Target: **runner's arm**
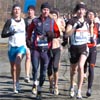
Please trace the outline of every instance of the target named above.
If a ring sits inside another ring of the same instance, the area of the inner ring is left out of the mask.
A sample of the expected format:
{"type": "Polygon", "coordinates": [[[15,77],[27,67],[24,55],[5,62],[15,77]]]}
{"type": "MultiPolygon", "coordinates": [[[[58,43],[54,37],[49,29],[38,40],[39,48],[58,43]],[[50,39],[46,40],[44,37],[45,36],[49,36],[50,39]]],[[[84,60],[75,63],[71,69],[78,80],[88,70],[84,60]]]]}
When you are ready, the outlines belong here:
{"type": "Polygon", "coordinates": [[[2,38],[10,37],[10,36],[14,35],[14,33],[9,31],[9,28],[11,24],[11,20],[9,20],[11,19],[7,20],[3,28],[1,35],[2,38]]]}
{"type": "Polygon", "coordinates": [[[66,34],[66,35],[70,36],[74,33],[76,29],[70,24],[68,24],[65,30],[66,34]]]}

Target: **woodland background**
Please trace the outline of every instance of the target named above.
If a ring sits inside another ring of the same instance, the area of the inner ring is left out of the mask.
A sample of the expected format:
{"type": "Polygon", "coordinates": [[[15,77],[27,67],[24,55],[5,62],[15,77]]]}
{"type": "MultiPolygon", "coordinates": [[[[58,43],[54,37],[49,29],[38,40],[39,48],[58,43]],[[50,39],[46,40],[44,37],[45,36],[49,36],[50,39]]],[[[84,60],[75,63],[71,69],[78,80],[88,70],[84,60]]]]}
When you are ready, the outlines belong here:
{"type": "MultiPolygon", "coordinates": [[[[61,14],[66,14],[72,12],[73,8],[74,8],[76,3],[80,1],[84,2],[87,6],[90,10],[91,9],[95,10],[98,14],[99,16],[100,14],[100,0],[37,0],[36,11],[37,16],[40,12],[40,7],[42,3],[48,1],[52,7],[57,7],[60,11],[61,14]]],[[[22,6],[23,9],[24,5],[24,0],[0,0],[0,26],[2,27],[5,21],[6,20],[10,17],[11,9],[13,4],[18,3],[16,2],[20,3],[21,7],[22,6]]]]}

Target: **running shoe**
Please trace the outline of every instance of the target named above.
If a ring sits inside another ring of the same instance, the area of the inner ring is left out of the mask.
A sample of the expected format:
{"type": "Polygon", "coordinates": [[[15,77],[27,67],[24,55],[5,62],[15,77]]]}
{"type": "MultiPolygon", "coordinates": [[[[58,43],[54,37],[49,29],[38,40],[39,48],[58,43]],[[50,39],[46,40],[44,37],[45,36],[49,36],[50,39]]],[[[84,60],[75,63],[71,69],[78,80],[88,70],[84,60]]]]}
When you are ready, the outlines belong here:
{"type": "Polygon", "coordinates": [[[55,87],[54,90],[54,94],[57,95],[59,94],[59,91],[57,87],[55,87]]]}
{"type": "Polygon", "coordinates": [[[54,93],[54,83],[53,78],[50,83],[51,83],[49,89],[50,93],[54,93]]]}
{"type": "Polygon", "coordinates": [[[41,91],[38,91],[37,93],[36,100],[41,100],[42,98],[41,91]]]}
{"type": "Polygon", "coordinates": [[[32,93],[36,95],[37,93],[37,87],[34,83],[32,89],[32,93]]]}
{"type": "Polygon", "coordinates": [[[92,93],[91,89],[88,89],[86,95],[87,97],[91,96],[91,91],[92,93]]]}
{"type": "Polygon", "coordinates": [[[16,94],[18,93],[18,91],[15,85],[13,92],[16,94]]]}
{"type": "Polygon", "coordinates": [[[20,91],[21,89],[20,85],[18,84],[20,83],[16,83],[16,87],[17,91],[20,91]]]}
{"type": "Polygon", "coordinates": [[[21,89],[19,83],[20,82],[17,82],[14,88],[14,93],[17,93],[15,94],[19,93],[19,92],[21,89]]]}
{"type": "Polygon", "coordinates": [[[50,93],[54,93],[54,91],[53,87],[50,87],[49,89],[50,93]]]}
{"type": "Polygon", "coordinates": [[[82,99],[82,96],[80,91],[78,91],[77,94],[77,99],[82,99]]]}
{"type": "Polygon", "coordinates": [[[72,99],[75,95],[75,93],[74,88],[71,88],[69,94],[72,99]]]}
{"type": "Polygon", "coordinates": [[[27,77],[23,80],[27,83],[30,83],[30,77],[27,77]]]}
{"type": "Polygon", "coordinates": [[[87,77],[84,77],[83,82],[84,83],[88,82],[87,81],[87,77]]]}

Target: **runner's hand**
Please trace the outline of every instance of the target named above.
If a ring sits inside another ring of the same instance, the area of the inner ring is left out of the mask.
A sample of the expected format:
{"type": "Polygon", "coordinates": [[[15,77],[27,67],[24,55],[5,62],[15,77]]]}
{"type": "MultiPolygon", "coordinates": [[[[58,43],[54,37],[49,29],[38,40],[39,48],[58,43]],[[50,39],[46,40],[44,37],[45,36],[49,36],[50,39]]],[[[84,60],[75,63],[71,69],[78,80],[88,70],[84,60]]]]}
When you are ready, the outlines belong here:
{"type": "Polygon", "coordinates": [[[91,43],[95,43],[95,41],[93,37],[90,37],[90,41],[91,43]]]}
{"type": "Polygon", "coordinates": [[[47,34],[45,35],[49,38],[48,39],[52,40],[55,36],[55,33],[50,31],[49,31],[45,33],[47,34]]]}
{"type": "Polygon", "coordinates": [[[9,31],[7,32],[8,36],[11,36],[15,34],[16,32],[14,29],[13,31],[9,31]]]}
{"type": "Polygon", "coordinates": [[[77,21],[74,25],[73,27],[76,29],[81,28],[83,25],[83,23],[79,21],[77,21]]]}
{"type": "Polygon", "coordinates": [[[32,45],[31,40],[27,39],[26,40],[26,44],[28,48],[32,48],[32,45]]]}

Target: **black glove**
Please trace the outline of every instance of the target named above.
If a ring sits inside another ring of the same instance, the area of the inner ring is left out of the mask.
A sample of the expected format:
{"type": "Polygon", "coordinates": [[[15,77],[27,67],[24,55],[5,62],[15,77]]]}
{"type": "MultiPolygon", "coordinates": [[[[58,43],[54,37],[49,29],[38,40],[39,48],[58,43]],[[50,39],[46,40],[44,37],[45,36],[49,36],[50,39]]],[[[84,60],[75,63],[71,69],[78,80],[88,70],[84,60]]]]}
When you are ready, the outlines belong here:
{"type": "Polygon", "coordinates": [[[99,31],[98,38],[100,38],[100,33],[99,31]]]}
{"type": "Polygon", "coordinates": [[[26,40],[26,44],[28,48],[32,48],[32,45],[31,40],[27,39],[26,40]]]}
{"type": "Polygon", "coordinates": [[[83,23],[79,21],[76,22],[76,24],[75,22],[73,27],[76,29],[81,28],[83,25],[83,23]]]}
{"type": "Polygon", "coordinates": [[[47,33],[46,31],[46,36],[47,36],[49,40],[51,40],[55,37],[55,33],[50,31],[48,31],[47,33]]]}
{"type": "Polygon", "coordinates": [[[69,37],[65,32],[63,35],[63,41],[68,40],[68,36],[69,37]]]}
{"type": "Polygon", "coordinates": [[[94,38],[92,37],[90,37],[90,41],[91,43],[95,43],[94,38]]]}
{"type": "Polygon", "coordinates": [[[64,47],[67,45],[68,41],[66,40],[67,41],[64,41],[60,44],[64,47]]]}
{"type": "Polygon", "coordinates": [[[6,34],[2,34],[1,37],[4,38],[9,37],[15,34],[17,32],[14,30],[12,31],[7,31],[7,33],[6,34]]]}
{"type": "Polygon", "coordinates": [[[64,33],[63,38],[63,42],[61,44],[62,46],[66,46],[68,42],[68,35],[65,34],[67,33],[64,33]]]}

